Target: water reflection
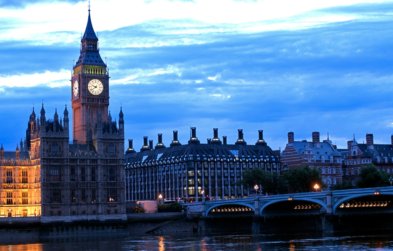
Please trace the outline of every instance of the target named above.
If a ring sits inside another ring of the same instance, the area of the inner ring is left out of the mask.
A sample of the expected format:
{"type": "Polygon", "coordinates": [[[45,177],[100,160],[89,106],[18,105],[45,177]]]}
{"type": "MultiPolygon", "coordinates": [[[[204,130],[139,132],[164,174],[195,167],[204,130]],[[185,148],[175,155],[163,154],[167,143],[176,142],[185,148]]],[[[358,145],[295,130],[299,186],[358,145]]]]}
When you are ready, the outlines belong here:
{"type": "Polygon", "coordinates": [[[23,244],[21,245],[16,245],[0,246],[0,251],[42,251],[43,249],[43,244],[23,244]]]}
{"type": "Polygon", "coordinates": [[[199,251],[236,250],[289,250],[293,251],[298,250],[354,250],[358,249],[363,250],[389,250],[393,248],[393,234],[385,234],[375,235],[346,235],[324,236],[321,234],[263,235],[240,234],[234,235],[210,235],[206,236],[194,235],[150,236],[133,236],[121,238],[107,238],[99,237],[54,239],[33,244],[25,244],[17,245],[13,244],[0,246],[0,251],[36,251],[59,250],[63,251],[72,250],[80,251],[85,250],[91,251],[112,250],[156,250],[160,251],[181,250],[199,251]]]}
{"type": "Polygon", "coordinates": [[[158,245],[159,243],[159,251],[164,251],[165,250],[164,237],[160,236],[159,238],[158,236],[159,241],[158,245]]]}

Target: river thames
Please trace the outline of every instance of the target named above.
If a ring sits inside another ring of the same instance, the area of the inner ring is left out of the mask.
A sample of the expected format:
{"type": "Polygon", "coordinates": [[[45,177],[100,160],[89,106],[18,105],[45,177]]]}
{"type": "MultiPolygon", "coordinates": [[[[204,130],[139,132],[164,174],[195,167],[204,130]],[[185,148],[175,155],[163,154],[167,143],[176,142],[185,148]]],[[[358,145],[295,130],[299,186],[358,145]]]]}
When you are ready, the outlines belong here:
{"type": "Polygon", "coordinates": [[[259,251],[266,250],[393,250],[393,233],[385,234],[372,234],[344,235],[338,235],[327,237],[320,234],[293,234],[289,235],[265,234],[256,235],[246,234],[211,235],[205,236],[192,235],[188,236],[138,236],[118,238],[114,237],[99,237],[55,239],[33,243],[0,245],[0,251],[37,251],[58,250],[62,251],[71,250],[79,251],[86,250],[96,251],[101,250],[155,250],[162,251],[167,250],[216,251],[221,250],[225,251],[232,250],[255,250],[259,251]]]}

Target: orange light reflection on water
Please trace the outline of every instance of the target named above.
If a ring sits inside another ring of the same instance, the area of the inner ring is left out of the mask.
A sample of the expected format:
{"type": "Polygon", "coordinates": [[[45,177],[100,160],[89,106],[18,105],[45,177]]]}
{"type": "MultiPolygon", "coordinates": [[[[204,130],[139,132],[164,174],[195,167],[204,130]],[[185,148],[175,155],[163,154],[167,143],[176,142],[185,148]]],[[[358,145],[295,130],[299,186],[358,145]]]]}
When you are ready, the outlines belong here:
{"type": "Polygon", "coordinates": [[[164,237],[160,236],[159,238],[158,236],[159,242],[158,243],[159,247],[159,251],[164,251],[165,249],[164,237]]]}
{"type": "Polygon", "coordinates": [[[43,250],[42,245],[43,244],[23,244],[19,245],[8,245],[0,246],[0,251],[41,251],[43,250]]]}

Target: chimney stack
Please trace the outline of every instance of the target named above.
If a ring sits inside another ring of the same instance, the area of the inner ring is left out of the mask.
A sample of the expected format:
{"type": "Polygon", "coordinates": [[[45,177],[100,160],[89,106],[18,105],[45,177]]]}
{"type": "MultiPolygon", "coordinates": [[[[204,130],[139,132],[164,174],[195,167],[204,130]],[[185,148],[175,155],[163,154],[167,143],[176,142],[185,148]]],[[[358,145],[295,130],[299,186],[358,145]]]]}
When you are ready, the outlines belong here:
{"type": "Polygon", "coordinates": [[[190,143],[199,144],[200,142],[196,136],[196,127],[191,127],[191,139],[189,141],[189,145],[190,143]]]}
{"type": "Polygon", "coordinates": [[[258,130],[258,132],[259,140],[263,140],[263,130],[258,130]]]}
{"type": "Polygon", "coordinates": [[[293,144],[294,142],[294,133],[293,132],[289,132],[288,135],[288,144],[293,144]]]}
{"type": "Polygon", "coordinates": [[[242,129],[238,129],[238,138],[239,140],[243,140],[243,130],[242,129]]]}
{"type": "Polygon", "coordinates": [[[313,144],[321,143],[320,142],[320,136],[319,132],[313,132],[312,135],[312,140],[313,144]]]}
{"type": "Polygon", "coordinates": [[[127,140],[129,141],[129,149],[133,149],[133,140],[131,139],[127,140]]]}
{"type": "Polygon", "coordinates": [[[218,136],[218,128],[213,128],[213,136],[214,136],[211,142],[211,143],[216,144],[222,145],[221,144],[221,142],[218,136]]]}
{"type": "Polygon", "coordinates": [[[149,140],[149,148],[152,149],[153,149],[153,140],[149,140]]]}
{"type": "Polygon", "coordinates": [[[162,135],[160,132],[158,135],[158,143],[161,144],[162,144],[162,135]]]}
{"type": "MultiPolygon", "coordinates": [[[[223,136],[223,145],[227,145],[227,136],[223,136]]],[[[392,140],[393,140],[393,134],[392,136],[392,140]]],[[[392,142],[393,142],[393,141],[392,141],[392,142]]]]}
{"type": "Polygon", "coordinates": [[[351,145],[353,141],[347,141],[347,149],[350,150],[351,149],[351,145]]]}
{"type": "Polygon", "coordinates": [[[129,144],[128,149],[127,148],[126,154],[131,153],[135,153],[135,150],[133,148],[133,140],[131,139],[128,140],[129,144]]]}
{"type": "Polygon", "coordinates": [[[211,144],[211,138],[207,138],[207,144],[211,144]]]}
{"type": "Polygon", "coordinates": [[[162,142],[162,135],[160,132],[158,135],[158,143],[156,145],[155,149],[161,148],[165,148],[165,146],[162,142]]]}
{"type": "Polygon", "coordinates": [[[238,129],[238,139],[236,143],[234,144],[237,145],[244,145],[248,144],[244,141],[243,135],[243,131],[242,129],[238,129]]]}
{"type": "Polygon", "coordinates": [[[171,148],[173,146],[181,145],[181,144],[178,140],[178,132],[179,131],[175,130],[173,132],[173,140],[171,144],[170,143],[171,148]]]}
{"type": "Polygon", "coordinates": [[[258,142],[257,140],[256,145],[266,145],[266,143],[263,138],[263,130],[258,130],[258,142]]]}
{"type": "Polygon", "coordinates": [[[373,134],[366,134],[366,143],[369,147],[370,146],[374,144],[373,141],[373,134]]]}
{"type": "Polygon", "coordinates": [[[142,146],[141,151],[151,150],[149,148],[148,142],[148,138],[149,137],[145,136],[143,138],[144,145],[142,146]]]}
{"type": "Polygon", "coordinates": [[[218,128],[213,128],[214,134],[214,138],[218,138],[218,128]]]}

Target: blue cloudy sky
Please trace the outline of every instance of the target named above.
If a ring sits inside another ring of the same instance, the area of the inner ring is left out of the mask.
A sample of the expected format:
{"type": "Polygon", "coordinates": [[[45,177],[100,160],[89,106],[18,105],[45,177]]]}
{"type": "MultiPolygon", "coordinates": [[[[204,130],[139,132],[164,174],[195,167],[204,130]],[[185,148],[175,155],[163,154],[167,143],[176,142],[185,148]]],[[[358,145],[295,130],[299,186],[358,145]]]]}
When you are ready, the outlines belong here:
{"type": "MultiPolygon", "coordinates": [[[[141,148],[143,135],[156,142],[158,133],[163,133],[165,142],[168,146],[174,130],[179,130],[180,141],[184,143],[189,139],[189,126],[196,126],[199,139],[203,142],[212,136],[212,128],[218,127],[220,136],[227,135],[229,142],[235,142],[238,128],[243,128],[247,143],[256,143],[258,129],[263,129],[266,141],[274,149],[285,147],[288,131],[294,131],[296,140],[311,139],[312,131],[319,131],[323,137],[329,132],[331,140],[342,148],[355,132],[357,141],[364,142],[366,133],[373,133],[376,143],[388,143],[393,130],[393,1],[349,0],[242,0],[92,0],[92,23],[100,39],[101,55],[107,59],[111,75],[111,114],[118,114],[121,104],[125,113],[126,138],[133,138],[137,149],[141,148]]],[[[70,77],[73,59],[78,59],[80,38],[87,22],[87,2],[74,0],[65,1],[33,0],[0,0],[0,140],[8,150],[13,150],[17,142],[24,136],[29,115],[33,106],[38,110],[43,99],[48,116],[53,115],[55,108],[63,110],[65,103],[70,107],[70,77]]]]}

